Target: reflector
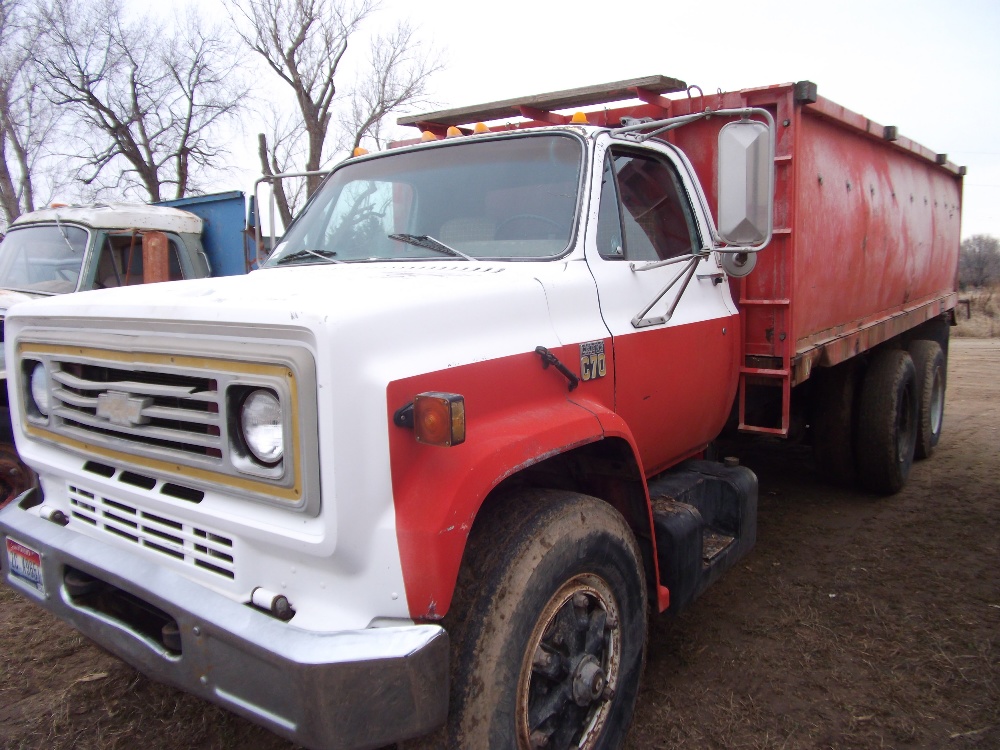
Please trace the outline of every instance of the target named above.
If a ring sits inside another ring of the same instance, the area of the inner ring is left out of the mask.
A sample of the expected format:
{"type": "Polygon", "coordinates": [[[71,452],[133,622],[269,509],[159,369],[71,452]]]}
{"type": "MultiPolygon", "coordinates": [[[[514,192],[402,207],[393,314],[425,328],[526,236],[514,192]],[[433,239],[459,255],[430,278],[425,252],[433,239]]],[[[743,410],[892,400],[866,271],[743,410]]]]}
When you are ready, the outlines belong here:
{"type": "Polygon", "coordinates": [[[461,444],[465,439],[465,418],[464,399],[461,395],[435,392],[418,394],[414,399],[413,413],[415,437],[418,442],[445,447],[461,444]]]}

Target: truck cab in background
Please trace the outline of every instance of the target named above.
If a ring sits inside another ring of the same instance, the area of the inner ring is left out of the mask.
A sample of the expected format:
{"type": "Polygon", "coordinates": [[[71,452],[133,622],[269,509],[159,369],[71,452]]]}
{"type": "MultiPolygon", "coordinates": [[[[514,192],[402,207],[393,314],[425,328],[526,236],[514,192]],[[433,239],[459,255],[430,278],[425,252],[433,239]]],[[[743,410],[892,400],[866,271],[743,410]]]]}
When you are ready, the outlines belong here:
{"type": "Polygon", "coordinates": [[[4,311],[18,302],[45,296],[136,284],[204,277],[209,274],[209,264],[201,244],[202,219],[192,214],[176,209],[124,204],[53,207],[28,213],[14,221],[0,246],[0,305],[4,311]]]}
{"type": "MultiPolygon", "coordinates": [[[[6,311],[15,304],[39,298],[98,289],[245,273],[256,256],[250,253],[245,231],[245,200],[243,192],[235,191],[192,197],[151,205],[120,203],[99,203],[84,205],[56,205],[21,215],[12,223],[0,244],[0,339],[2,343],[6,311]]],[[[0,504],[27,487],[31,474],[20,464],[12,447],[6,389],[7,364],[0,351],[0,504]]]]}
{"type": "Polygon", "coordinates": [[[232,192],[184,198],[151,205],[120,203],[77,205],[56,205],[21,215],[12,223],[0,244],[0,324],[6,310],[18,302],[40,297],[114,287],[247,273],[255,263],[256,255],[251,256],[245,237],[245,198],[243,192],[232,192]]]}

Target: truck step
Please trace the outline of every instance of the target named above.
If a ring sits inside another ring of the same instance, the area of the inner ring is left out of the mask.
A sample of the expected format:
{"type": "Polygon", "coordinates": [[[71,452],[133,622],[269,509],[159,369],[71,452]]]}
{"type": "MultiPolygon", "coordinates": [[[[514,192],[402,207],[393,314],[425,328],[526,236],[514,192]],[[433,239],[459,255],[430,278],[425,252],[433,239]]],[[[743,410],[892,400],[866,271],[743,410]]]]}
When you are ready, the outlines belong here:
{"type": "Polygon", "coordinates": [[[723,534],[709,528],[705,528],[702,533],[703,541],[703,552],[702,559],[704,565],[710,565],[712,561],[721,554],[732,544],[736,541],[734,536],[723,534]]]}
{"type": "Polygon", "coordinates": [[[727,570],[752,549],[756,538],[757,478],[751,470],[739,466],[731,467],[708,461],[689,461],[650,482],[649,491],[652,504],[661,583],[670,590],[670,601],[667,613],[678,615],[727,570]]]}

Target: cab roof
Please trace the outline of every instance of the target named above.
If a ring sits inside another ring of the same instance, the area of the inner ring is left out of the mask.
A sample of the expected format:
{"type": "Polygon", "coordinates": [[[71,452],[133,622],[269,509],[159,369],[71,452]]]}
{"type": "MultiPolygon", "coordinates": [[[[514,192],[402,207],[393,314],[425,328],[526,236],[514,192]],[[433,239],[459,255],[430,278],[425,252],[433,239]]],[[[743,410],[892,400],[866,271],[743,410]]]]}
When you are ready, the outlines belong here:
{"type": "Polygon", "coordinates": [[[42,209],[22,215],[12,223],[12,228],[41,223],[64,222],[75,223],[97,229],[154,230],[201,234],[203,226],[202,219],[189,212],[169,207],[122,203],[106,203],[104,204],[76,205],[42,209]]]}

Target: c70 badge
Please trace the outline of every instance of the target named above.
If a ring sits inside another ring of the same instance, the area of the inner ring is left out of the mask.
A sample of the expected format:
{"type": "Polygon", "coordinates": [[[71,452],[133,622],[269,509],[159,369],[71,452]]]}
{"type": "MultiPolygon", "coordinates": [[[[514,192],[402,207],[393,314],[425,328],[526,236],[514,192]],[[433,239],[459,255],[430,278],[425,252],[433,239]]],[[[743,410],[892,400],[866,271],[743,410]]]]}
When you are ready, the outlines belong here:
{"type": "Polygon", "coordinates": [[[606,376],[607,371],[606,364],[605,348],[603,340],[580,343],[581,380],[587,381],[606,376]]]}

